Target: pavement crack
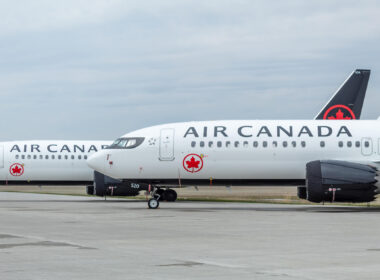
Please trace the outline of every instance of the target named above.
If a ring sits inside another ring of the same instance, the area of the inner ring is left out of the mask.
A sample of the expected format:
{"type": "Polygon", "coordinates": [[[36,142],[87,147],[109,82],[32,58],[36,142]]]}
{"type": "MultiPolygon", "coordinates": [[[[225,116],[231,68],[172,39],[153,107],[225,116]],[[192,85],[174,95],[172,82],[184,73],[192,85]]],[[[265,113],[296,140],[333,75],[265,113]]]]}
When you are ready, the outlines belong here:
{"type": "Polygon", "coordinates": [[[158,265],[156,266],[165,267],[174,267],[179,266],[190,267],[204,265],[204,263],[198,262],[189,261],[185,261],[185,262],[178,263],[164,264],[158,265]]]}
{"type": "Polygon", "coordinates": [[[82,246],[68,243],[62,242],[42,241],[38,242],[32,242],[16,243],[0,244],[0,249],[8,249],[12,248],[29,246],[38,247],[70,247],[80,249],[88,249],[86,250],[97,249],[95,248],[82,246]]]}
{"type": "Polygon", "coordinates": [[[0,239],[16,238],[22,238],[19,236],[8,234],[1,234],[0,232],[0,239]]]}

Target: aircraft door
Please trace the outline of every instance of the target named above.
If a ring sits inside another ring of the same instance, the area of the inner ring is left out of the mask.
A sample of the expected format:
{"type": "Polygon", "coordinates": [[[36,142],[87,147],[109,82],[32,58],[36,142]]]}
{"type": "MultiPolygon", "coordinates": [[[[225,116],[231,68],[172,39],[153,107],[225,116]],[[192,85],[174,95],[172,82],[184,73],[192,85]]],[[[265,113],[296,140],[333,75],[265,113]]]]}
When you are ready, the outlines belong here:
{"type": "Polygon", "coordinates": [[[162,161],[170,161],[174,160],[174,129],[169,128],[167,129],[162,129],[160,133],[160,138],[159,155],[159,159],[162,161]]]}
{"type": "Polygon", "coordinates": [[[373,152],[373,148],[372,139],[367,137],[363,138],[362,137],[361,144],[361,150],[363,155],[368,156],[372,154],[373,152]]]}
{"type": "Polygon", "coordinates": [[[0,168],[4,168],[4,146],[2,145],[0,145],[0,168]]]}

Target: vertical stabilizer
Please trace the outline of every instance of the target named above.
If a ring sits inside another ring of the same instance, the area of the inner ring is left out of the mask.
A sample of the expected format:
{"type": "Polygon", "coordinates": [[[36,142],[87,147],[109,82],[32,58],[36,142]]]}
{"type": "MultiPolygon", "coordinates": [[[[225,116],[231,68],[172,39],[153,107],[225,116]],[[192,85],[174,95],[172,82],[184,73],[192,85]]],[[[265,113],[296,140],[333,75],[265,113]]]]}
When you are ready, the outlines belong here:
{"type": "Polygon", "coordinates": [[[370,75],[370,70],[362,69],[357,69],[351,73],[351,74],[339,88],[328,102],[324,107],[317,115],[314,119],[347,119],[360,119],[363,104],[366,92],[368,82],[370,75]]]}

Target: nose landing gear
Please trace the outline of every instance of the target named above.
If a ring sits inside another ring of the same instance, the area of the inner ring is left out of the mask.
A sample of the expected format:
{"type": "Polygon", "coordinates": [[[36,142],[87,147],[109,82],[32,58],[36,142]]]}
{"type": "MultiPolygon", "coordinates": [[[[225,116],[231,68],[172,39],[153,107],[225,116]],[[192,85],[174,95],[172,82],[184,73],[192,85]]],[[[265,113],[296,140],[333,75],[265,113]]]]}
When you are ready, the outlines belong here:
{"type": "Polygon", "coordinates": [[[159,207],[159,201],[165,201],[172,202],[176,201],[177,197],[177,194],[175,190],[169,189],[164,190],[160,188],[154,187],[150,194],[152,198],[148,200],[148,207],[151,209],[155,209],[159,207]]]}
{"type": "Polygon", "coordinates": [[[153,198],[152,198],[151,199],[150,198],[148,202],[148,206],[150,209],[154,209],[158,208],[159,204],[159,201],[157,199],[153,198]]]}
{"type": "Polygon", "coordinates": [[[154,187],[150,194],[152,197],[152,198],[148,200],[148,207],[151,209],[155,209],[159,207],[159,202],[161,195],[160,189],[156,187],[154,187]]]}

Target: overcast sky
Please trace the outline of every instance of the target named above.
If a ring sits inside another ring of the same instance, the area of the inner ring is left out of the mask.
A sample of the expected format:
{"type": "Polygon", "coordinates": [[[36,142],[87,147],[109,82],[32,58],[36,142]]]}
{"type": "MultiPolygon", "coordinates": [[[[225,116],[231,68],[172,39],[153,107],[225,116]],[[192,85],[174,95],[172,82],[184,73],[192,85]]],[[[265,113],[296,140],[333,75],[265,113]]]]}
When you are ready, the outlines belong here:
{"type": "Polygon", "coordinates": [[[113,139],[132,130],[161,123],[196,120],[235,119],[312,119],[336,89],[355,68],[368,68],[372,71],[362,115],[362,119],[376,119],[380,114],[380,6],[377,1],[251,1],[194,1],[67,0],[63,1],[42,0],[24,1],[0,1],[0,140],[47,139],[113,139]]]}

